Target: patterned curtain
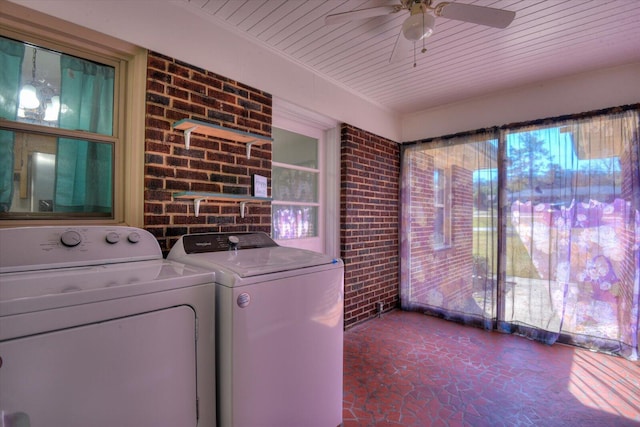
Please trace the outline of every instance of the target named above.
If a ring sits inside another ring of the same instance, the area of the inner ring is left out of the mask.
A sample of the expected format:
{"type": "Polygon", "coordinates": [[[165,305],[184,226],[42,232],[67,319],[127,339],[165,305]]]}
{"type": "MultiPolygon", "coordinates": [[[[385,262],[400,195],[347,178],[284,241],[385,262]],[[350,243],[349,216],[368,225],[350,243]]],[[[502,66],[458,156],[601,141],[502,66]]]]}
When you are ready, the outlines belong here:
{"type": "Polygon", "coordinates": [[[640,181],[638,177],[638,113],[630,110],[589,117],[578,117],[530,126],[508,128],[505,132],[506,157],[504,186],[506,243],[506,278],[514,288],[507,294],[501,328],[552,343],[559,340],[637,359],[638,337],[638,229],[640,181]]]}

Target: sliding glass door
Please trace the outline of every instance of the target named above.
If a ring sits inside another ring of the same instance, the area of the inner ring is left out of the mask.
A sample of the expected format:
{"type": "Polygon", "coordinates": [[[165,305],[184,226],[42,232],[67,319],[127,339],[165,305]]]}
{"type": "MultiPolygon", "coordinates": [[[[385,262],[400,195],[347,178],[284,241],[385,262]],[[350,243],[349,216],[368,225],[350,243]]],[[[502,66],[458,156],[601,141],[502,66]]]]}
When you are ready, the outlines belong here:
{"type": "Polygon", "coordinates": [[[581,119],[561,121],[544,126],[534,126],[505,131],[505,138],[507,163],[505,181],[505,233],[513,237],[505,247],[507,278],[512,290],[506,295],[504,322],[511,324],[508,328],[552,342],[562,334],[565,340],[614,352],[625,352],[623,342],[637,347],[638,268],[637,247],[639,188],[637,154],[637,115],[632,112],[581,119]]]}
{"type": "Polygon", "coordinates": [[[402,199],[403,206],[402,271],[402,302],[404,307],[424,309],[446,317],[481,324],[489,328],[496,320],[497,290],[498,194],[498,142],[496,133],[478,133],[466,138],[464,144],[449,144],[444,142],[406,147],[403,152],[402,199]]]}
{"type": "Polygon", "coordinates": [[[549,343],[559,340],[637,358],[640,266],[640,173],[638,169],[638,111],[629,109],[584,117],[568,118],[523,126],[509,127],[406,147],[403,152],[403,219],[401,300],[405,308],[422,310],[445,317],[520,334],[549,343]]]}

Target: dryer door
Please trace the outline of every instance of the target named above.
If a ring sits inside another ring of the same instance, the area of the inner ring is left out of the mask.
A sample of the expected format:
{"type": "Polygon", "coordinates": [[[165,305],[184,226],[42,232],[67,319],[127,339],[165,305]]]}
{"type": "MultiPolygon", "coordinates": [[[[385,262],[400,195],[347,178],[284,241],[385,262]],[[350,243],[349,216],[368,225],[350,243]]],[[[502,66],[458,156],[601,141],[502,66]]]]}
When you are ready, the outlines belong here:
{"type": "Polygon", "coordinates": [[[90,426],[193,426],[197,425],[195,314],[190,307],[180,306],[104,322],[86,325],[49,333],[0,342],[0,417],[4,416],[6,422],[28,420],[30,427],[47,426],[85,427],[90,426]]]}

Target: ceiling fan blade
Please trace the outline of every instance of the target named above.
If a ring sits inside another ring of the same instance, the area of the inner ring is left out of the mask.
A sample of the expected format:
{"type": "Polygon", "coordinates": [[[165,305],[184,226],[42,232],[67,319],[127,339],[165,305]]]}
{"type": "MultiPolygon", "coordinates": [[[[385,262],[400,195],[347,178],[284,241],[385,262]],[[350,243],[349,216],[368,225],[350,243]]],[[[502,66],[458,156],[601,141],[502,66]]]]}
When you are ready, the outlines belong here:
{"type": "Polygon", "coordinates": [[[329,15],[325,17],[325,25],[331,25],[343,23],[351,21],[364,19],[388,14],[398,12],[398,6],[382,6],[378,7],[368,8],[346,12],[329,15]]]}
{"type": "Polygon", "coordinates": [[[498,28],[505,28],[509,26],[515,17],[515,12],[499,9],[475,5],[456,3],[448,3],[443,6],[437,15],[449,19],[457,20],[498,28]]]}
{"type": "Polygon", "coordinates": [[[389,63],[394,64],[399,62],[405,57],[407,53],[410,49],[412,42],[404,37],[401,30],[400,30],[396,39],[392,53],[390,57],[389,63]]]}

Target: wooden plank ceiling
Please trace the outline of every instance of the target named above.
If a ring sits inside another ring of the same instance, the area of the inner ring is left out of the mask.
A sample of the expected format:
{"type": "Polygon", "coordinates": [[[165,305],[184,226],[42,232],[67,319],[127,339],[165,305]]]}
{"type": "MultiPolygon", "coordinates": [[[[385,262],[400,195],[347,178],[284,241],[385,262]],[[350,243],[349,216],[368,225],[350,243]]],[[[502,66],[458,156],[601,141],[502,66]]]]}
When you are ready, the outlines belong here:
{"type": "Polygon", "coordinates": [[[587,71],[640,61],[640,0],[456,0],[457,3],[466,3],[516,11],[515,21],[506,29],[498,29],[437,17],[435,33],[425,41],[426,53],[421,53],[422,41],[416,47],[414,68],[414,49],[406,51],[398,63],[389,63],[391,52],[402,23],[409,15],[407,11],[389,15],[329,26],[325,25],[324,18],[330,14],[383,5],[398,4],[392,0],[177,0],[185,3],[189,9],[293,61],[371,101],[397,113],[404,114],[516,87],[587,71]]]}

